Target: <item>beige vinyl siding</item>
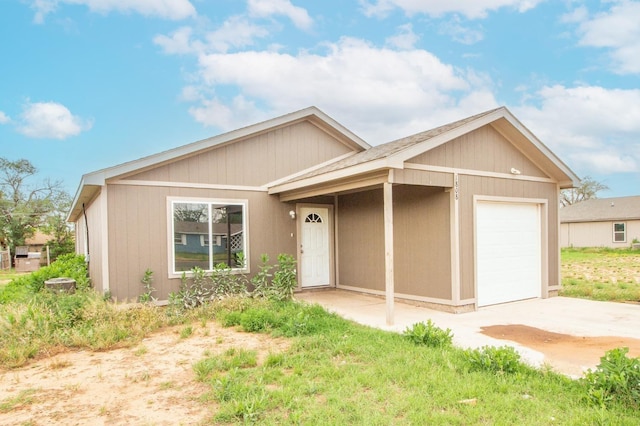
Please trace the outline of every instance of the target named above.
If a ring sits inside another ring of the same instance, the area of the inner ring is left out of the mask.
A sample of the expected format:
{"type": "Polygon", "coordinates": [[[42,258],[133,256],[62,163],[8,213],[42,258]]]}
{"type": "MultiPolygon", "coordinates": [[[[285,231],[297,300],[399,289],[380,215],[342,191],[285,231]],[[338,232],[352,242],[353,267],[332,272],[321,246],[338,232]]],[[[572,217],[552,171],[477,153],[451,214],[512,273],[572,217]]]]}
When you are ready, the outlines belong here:
{"type": "Polygon", "coordinates": [[[395,270],[395,293],[424,297],[450,300],[452,296],[451,291],[451,246],[449,217],[450,195],[441,188],[398,185],[393,187],[394,211],[394,248],[395,270]]]}
{"type": "Polygon", "coordinates": [[[104,290],[102,279],[102,272],[103,238],[101,234],[101,221],[105,219],[101,212],[101,202],[100,197],[105,195],[98,195],[94,200],[85,206],[86,214],[86,226],[84,213],[80,215],[75,223],[76,241],[76,252],[82,254],[86,254],[87,226],[88,225],[88,233],[89,273],[92,284],[97,292],[102,293],[104,290]]]}
{"type": "Polygon", "coordinates": [[[459,179],[460,227],[460,259],[461,299],[470,299],[475,298],[474,253],[474,239],[473,195],[477,195],[505,197],[527,199],[548,199],[548,216],[546,224],[548,228],[548,280],[549,286],[558,286],[559,264],[558,249],[559,245],[558,212],[558,200],[559,194],[556,185],[551,183],[543,183],[506,179],[460,175],[459,179]]]}
{"type": "Polygon", "coordinates": [[[402,184],[412,184],[419,185],[444,187],[451,188],[453,185],[453,173],[406,169],[395,169],[393,172],[393,183],[402,184]]]}
{"type": "Polygon", "coordinates": [[[561,223],[561,247],[598,247],[625,248],[630,247],[634,238],[640,239],[640,220],[621,220],[617,221],[584,222],[566,223],[561,223]],[[626,223],[626,242],[613,242],[613,223],[626,223]]]}
{"type": "Polygon", "coordinates": [[[230,144],[214,147],[205,152],[152,169],[128,176],[127,179],[134,180],[198,183],[211,183],[226,185],[260,186],[353,151],[349,147],[309,122],[303,121],[230,144]]]}
{"type": "Polygon", "coordinates": [[[518,169],[523,176],[547,177],[543,171],[532,162],[504,137],[491,126],[485,126],[413,158],[408,162],[460,169],[480,170],[498,173],[510,173],[511,168],[518,169]]]}
{"type": "Polygon", "coordinates": [[[383,192],[381,188],[367,191],[338,196],[337,221],[339,241],[338,260],[339,269],[338,284],[344,286],[366,290],[385,291],[384,227],[383,206],[383,192]]]}
{"type": "Polygon", "coordinates": [[[153,295],[160,300],[166,300],[169,293],[177,291],[181,280],[169,278],[169,248],[167,201],[167,197],[185,197],[215,199],[233,199],[248,200],[248,241],[250,253],[250,271],[256,273],[261,254],[268,254],[272,262],[276,262],[278,253],[295,254],[296,245],[295,234],[295,221],[291,220],[288,213],[292,206],[285,203],[280,203],[277,197],[261,192],[158,187],[123,185],[109,185],[109,228],[110,282],[112,294],[120,300],[134,299],[142,292],[140,280],[148,267],[154,274],[153,286],[158,291],[153,295]]]}

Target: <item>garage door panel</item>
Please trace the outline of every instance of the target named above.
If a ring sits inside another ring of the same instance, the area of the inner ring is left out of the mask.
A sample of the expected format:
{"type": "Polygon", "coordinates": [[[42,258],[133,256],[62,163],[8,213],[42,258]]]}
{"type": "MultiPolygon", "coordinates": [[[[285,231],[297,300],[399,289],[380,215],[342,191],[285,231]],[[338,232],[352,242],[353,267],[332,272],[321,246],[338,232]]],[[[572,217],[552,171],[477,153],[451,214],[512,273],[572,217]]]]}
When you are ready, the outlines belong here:
{"type": "Polygon", "coordinates": [[[541,226],[538,206],[533,204],[478,202],[476,210],[476,246],[477,298],[478,307],[541,296],[541,226]]]}

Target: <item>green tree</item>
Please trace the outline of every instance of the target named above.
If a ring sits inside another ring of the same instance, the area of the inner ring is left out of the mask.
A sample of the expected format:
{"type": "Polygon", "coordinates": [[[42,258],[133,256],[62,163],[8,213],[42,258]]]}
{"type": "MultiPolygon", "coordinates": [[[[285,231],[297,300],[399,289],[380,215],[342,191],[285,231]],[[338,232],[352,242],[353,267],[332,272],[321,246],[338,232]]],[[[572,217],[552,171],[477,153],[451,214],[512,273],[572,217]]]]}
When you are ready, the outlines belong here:
{"type": "Polygon", "coordinates": [[[609,189],[606,185],[593,179],[589,176],[585,176],[581,181],[581,183],[578,187],[569,189],[562,190],[560,196],[560,202],[563,207],[571,205],[590,199],[596,199],[598,192],[609,189]]]}
{"type": "Polygon", "coordinates": [[[52,238],[45,244],[49,249],[50,261],[52,262],[62,255],[75,252],[75,236],[72,228],[66,220],[68,212],[71,208],[72,200],[70,196],[67,192],[61,191],[54,194],[52,200],[54,209],[45,217],[41,230],[52,238]]]}
{"type": "Polygon", "coordinates": [[[8,246],[12,253],[15,253],[15,246],[25,245],[25,240],[34,234],[36,230],[44,224],[49,215],[55,211],[55,202],[60,199],[63,192],[60,182],[53,182],[46,180],[41,184],[30,184],[37,171],[36,167],[29,161],[25,159],[13,161],[0,157],[0,245],[8,246]]]}

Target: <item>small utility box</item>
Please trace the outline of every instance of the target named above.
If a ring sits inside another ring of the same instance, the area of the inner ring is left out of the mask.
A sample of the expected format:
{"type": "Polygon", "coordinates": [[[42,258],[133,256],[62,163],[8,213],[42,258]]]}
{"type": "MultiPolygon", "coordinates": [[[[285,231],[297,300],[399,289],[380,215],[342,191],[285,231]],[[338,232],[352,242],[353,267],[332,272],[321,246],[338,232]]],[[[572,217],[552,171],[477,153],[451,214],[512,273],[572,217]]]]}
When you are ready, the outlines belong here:
{"type": "Polygon", "coordinates": [[[74,293],[76,288],[76,280],[69,278],[62,277],[60,278],[56,278],[50,279],[45,281],[45,287],[46,289],[55,293],[74,293]]]}

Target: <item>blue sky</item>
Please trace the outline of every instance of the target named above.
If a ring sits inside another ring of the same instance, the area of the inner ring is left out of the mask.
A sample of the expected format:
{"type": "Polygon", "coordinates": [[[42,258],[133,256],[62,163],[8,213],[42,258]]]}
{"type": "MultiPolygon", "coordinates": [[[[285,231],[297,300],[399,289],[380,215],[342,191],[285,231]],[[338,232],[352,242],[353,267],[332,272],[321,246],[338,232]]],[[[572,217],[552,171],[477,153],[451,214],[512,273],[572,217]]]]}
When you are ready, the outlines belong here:
{"type": "Polygon", "coordinates": [[[589,176],[609,186],[600,197],[640,195],[640,1],[512,0],[357,0],[351,1],[241,0],[3,0],[0,4],[0,156],[13,160],[27,157],[39,170],[38,178],[60,180],[73,196],[82,175],[310,106],[315,105],[374,146],[505,104],[519,119],[581,177],[589,176]]]}

